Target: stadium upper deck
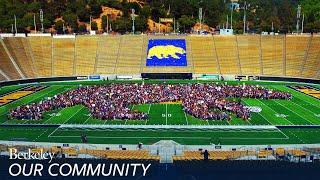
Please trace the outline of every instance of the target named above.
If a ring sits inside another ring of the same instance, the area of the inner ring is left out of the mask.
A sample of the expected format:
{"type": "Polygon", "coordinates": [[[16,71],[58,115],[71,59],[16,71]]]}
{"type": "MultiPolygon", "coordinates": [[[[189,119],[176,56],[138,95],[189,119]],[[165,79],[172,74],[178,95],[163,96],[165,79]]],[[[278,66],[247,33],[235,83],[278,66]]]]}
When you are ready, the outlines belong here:
{"type": "Polygon", "coordinates": [[[143,35],[131,36],[125,35],[123,36],[76,36],[72,38],[57,38],[49,36],[15,37],[9,37],[0,39],[0,81],[30,78],[106,74],[129,75],[139,75],[142,73],[182,73],[236,75],[253,75],[308,78],[315,79],[320,79],[320,36],[312,36],[308,35],[298,36],[289,35],[271,36],[247,35],[225,36],[141,36],[143,35]],[[186,43],[187,66],[170,66],[162,67],[146,66],[148,43],[150,39],[184,39],[186,43]]]}

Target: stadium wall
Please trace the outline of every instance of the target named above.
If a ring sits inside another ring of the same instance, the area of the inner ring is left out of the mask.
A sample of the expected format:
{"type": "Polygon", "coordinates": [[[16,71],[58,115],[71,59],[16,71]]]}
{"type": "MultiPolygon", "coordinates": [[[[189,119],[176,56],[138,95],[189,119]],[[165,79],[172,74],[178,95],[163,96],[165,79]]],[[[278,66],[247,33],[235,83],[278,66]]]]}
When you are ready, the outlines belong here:
{"type": "Polygon", "coordinates": [[[268,76],[277,77],[283,77],[313,79],[320,79],[320,36],[302,35],[285,35],[274,36],[252,35],[220,36],[165,36],[125,35],[123,36],[83,36],[61,37],[39,36],[17,37],[5,37],[1,39],[0,50],[1,65],[0,66],[0,81],[20,79],[52,77],[74,76],[83,75],[141,75],[141,73],[182,73],[232,75],[268,76]],[[184,39],[186,42],[187,62],[187,66],[183,67],[178,67],[168,66],[164,67],[146,66],[147,48],[149,39],[184,39]]]}

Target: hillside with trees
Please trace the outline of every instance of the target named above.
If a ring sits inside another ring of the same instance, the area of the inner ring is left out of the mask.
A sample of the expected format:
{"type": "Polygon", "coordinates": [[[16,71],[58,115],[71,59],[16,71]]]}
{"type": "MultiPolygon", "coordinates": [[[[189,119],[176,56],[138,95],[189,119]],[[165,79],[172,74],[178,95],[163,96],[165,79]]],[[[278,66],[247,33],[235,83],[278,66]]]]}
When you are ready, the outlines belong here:
{"type": "Polygon", "coordinates": [[[239,6],[231,6],[230,0],[0,0],[0,32],[12,32],[15,16],[17,25],[18,32],[27,32],[34,31],[34,18],[36,22],[38,32],[41,27],[39,10],[42,9],[44,13],[43,22],[44,28],[46,32],[62,33],[83,33],[87,32],[90,25],[90,17],[92,18],[91,29],[97,30],[101,33],[112,30],[112,31],[122,33],[130,32],[132,26],[131,15],[131,9],[135,9],[135,25],[136,31],[143,32],[150,32],[150,22],[157,23],[160,18],[175,18],[178,30],[183,33],[189,32],[194,28],[198,21],[198,8],[203,7],[203,22],[208,28],[217,29],[226,25],[227,17],[230,25],[230,18],[232,12],[233,19],[232,23],[236,33],[242,33],[245,1],[247,5],[246,12],[248,29],[254,32],[271,31],[273,23],[274,32],[289,33],[295,31],[297,6],[302,5],[302,12],[305,17],[305,32],[318,32],[320,29],[320,0],[232,0],[239,6]]]}

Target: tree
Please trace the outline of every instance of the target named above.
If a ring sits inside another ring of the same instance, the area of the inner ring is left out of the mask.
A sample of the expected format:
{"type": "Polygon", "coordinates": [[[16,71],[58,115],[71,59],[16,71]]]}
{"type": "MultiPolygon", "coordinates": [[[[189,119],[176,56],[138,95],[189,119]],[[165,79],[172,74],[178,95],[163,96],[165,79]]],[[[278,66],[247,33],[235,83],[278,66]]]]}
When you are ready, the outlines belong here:
{"type": "Polygon", "coordinates": [[[63,26],[64,22],[62,20],[58,20],[55,24],[55,30],[56,30],[58,34],[63,34],[64,33],[63,30],[63,26]]]}
{"type": "Polygon", "coordinates": [[[129,27],[131,23],[130,22],[129,18],[124,17],[120,17],[122,18],[119,18],[114,21],[113,22],[113,30],[114,30],[123,34],[127,32],[128,32],[129,27]]]}
{"type": "Polygon", "coordinates": [[[98,27],[96,22],[94,21],[92,22],[91,23],[91,30],[98,30],[98,27]]]}
{"type": "Polygon", "coordinates": [[[79,26],[79,32],[82,33],[86,33],[87,31],[86,26],[82,24],[82,25],[79,26]]]}
{"type": "Polygon", "coordinates": [[[191,30],[191,29],[195,23],[196,22],[194,18],[187,16],[183,15],[182,17],[178,19],[178,21],[180,25],[180,26],[184,33],[192,31],[191,30]]]}
{"type": "Polygon", "coordinates": [[[101,21],[102,30],[105,32],[108,26],[108,25],[107,22],[108,24],[107,20],[108,22],[107,18],[109,18],[105,15],[103,15],[101,19],[102,23],[101,21]]]}
{"type": "Polygon", "coordinates": [[[79,30],[78,29],[78,27],[77,16],[74,14],[66,12],[65,14],[64,12],[63,18],[67,24],[69,26],[75,31],[79,30]]]}

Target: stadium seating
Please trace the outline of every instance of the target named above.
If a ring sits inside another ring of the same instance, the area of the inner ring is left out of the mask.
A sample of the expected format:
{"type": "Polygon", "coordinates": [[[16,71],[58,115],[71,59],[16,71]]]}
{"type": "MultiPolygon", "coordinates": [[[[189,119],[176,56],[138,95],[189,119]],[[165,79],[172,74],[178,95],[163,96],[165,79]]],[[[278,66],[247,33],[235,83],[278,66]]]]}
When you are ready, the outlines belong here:
{"type": "Polygon", "coordinates": [[[116,65],[119,52],[120,42],[120,38],[117,36],[104,36],[99,38],[99,42],[97,53],[97,59],[95,71],[95,74],[114,74],[115,72],[116,65]]]}
{"type": "Polygon", "coordinates": [[[281,35],[274,36],[254,35],[218,36],[139,36],[125,35],[123,36],[88,36],[62,37],[39,36],[23,37],[10,37],[1,39],[0,50],[0,56],[1,60],[0,67],[0,81],[15,79],[42,77],[48,77],[103,74],[136,75],[143,73],[184,73],[207,74],[240,75],[257,75],[276,76],[299,77],[320,79],[320,36],[316,35],[289,35],[285,36],[281,35]],[[172,66],[162,67],[146,66],[147,48],[149,39],[186,39],[187,62],[187,66],[183,67],[176,67],[172,66]]]}
{"type": "MultiPolygon", "coordinates": [[[[3,72],[10,79],[21,79],[22,77],[19,73],[14,65],[10,59],[4,46],[3,45],[4,43],[2,39],[0,39],[0,41],[3,43],[0,43],[0,67],[3,72]]],[[[2,76],[3,78],[7,80],[7,79],[3,74],[2,76]]]]}
{"type": "Polygon", "coordinates": [[[33,78],[36,77],[35,74],[33,63],[31,58],[30,49],[28,43],[28,41],[24,38],[5,38],[4,41],[8,49],[11,53],[11,55],[19,67],[23,74],[27,77],[33,78]]]}
{"type": "Polygon", "coordinates": [[[74,44],[75,44],[74,39],[66,38],[55,38],[51,40],[53,40],[52,47],[53,45],[52,51],[52,55],[53,55],[52,59],[53,65],[53,76],[72,76],[74,73],[73,67],[74,63],[74,58],[75,58],[74,54],[75,48],[74,44]]]}
{"type": "Polygon", "coordinates": [[[190,38],[191,46],[191,55],[193,59],[194,68],[194,72],[200,74],[218,74],[220,73],[218,61],[217,60],[217,56],[213,38],[204,37],[198,36],[200,37],[192,37],[190,38]]]}
{"type": "Polygon", "coordinates": [[[306,156],[307,154],[307,152],[297,149],[292,149],[294,150],[288,150],[288,153],[293,156],[297,157],[306,156]]]}
{"type": "Polygon", "coordinates": [[[303,64],[308,52],[307,52],[311,38],[309,35],[309,37],[303,36],[287,36],[286,41],[286,70],[285,75],[287,76],[298,77],[300,76],[303,64]]]}
{"type": "Polygon", "coordinates": [[[53,42],[53,38],[51,37],[43,37],[39,36],[41,37],[28,37],[32,51],[35,67],[33,68],[37,71],[38,77],[50,77],[54,76],[53,73],[52,69],[53,65],[52,60],[53,60],[52,56],[53,48],[52,46],[53,42]]]}
{"type": "Polygon", "coordinates": [[[87,154],[99,157],[111,159],[139,159],[156,160],[160,160],[160,157],[156,155],[151,155],[149,151],[145,150],[95,150],[87,149],[83,149],[79,151],[79,154],[87,154]]]}
{"type": "Polygon", "coordinates": [[[320,41],[320,36],[313,36],[312,38],[306,59],[303,65],[302,72],[301,76],[304,77],[309,78],[313,78],[318,77],[316,78],[320,79],[320,41]]]}
{"type": "Polygon", "coordinates": [[[96,61],[97,53],[97,45],[98,39],[95,35],[95,37],[85,36],[78,36],[76,37],[76,41],[75,50],[76,48],[75,55],[75,60],[74,64],[75,72],[74,74],[81,75],[90,75],[94,74],[94,70],[96,61]]]}
{"type": "Polygon", "coordinates": [[[239,60],[238,55],[237,45],[236,36],[214,36],[214,40],[217,54],[220,67],[221,74],[225,75],[228,74],[240,74],[239,60]]]}
{"type": "Polygon", "coordinates": [[[261,41],[262,61],[262,75],[280,76],[284,76],[284,41],[285,37],[283,36],[261,36],[261,41]]]}
{"type": "Polygon", "coordinates": [[[116,69],[116,73],[119,74],[126,74],[124,75],[131,74],[139,74],[141,71],[142,58],[142,54],[145,53],[143,46],[144,37],[142,36],[121,36],[120,39],[119,53],[117,58],[116,69]]]}
{"type": "Polygon", "coordinates": [[[246,75],[260,75],[262,74],[261,69],[261,62],[260,53],[261,55],[260,48],[260,36],[253,36],[255,35],[249,36],[240,35],[238,36],[237,37],[237,41],[239,54],[240,64],[240,68],[241,74],[246,75]]]}
{"type": "MultiPolygon", "coordinates": [[[[214,160],[221,160],[232,159],[236,159],[245,156],[255,155],[257,153],[254,151],[209,151],[210,157],[209,155],[209,159],[214,160]]],[[[203,154],[199,151],[184,151],[182,156],[173,156],[173,159],[174,161],[179,160],[202,160],[204,159],[203,154]]]]}

